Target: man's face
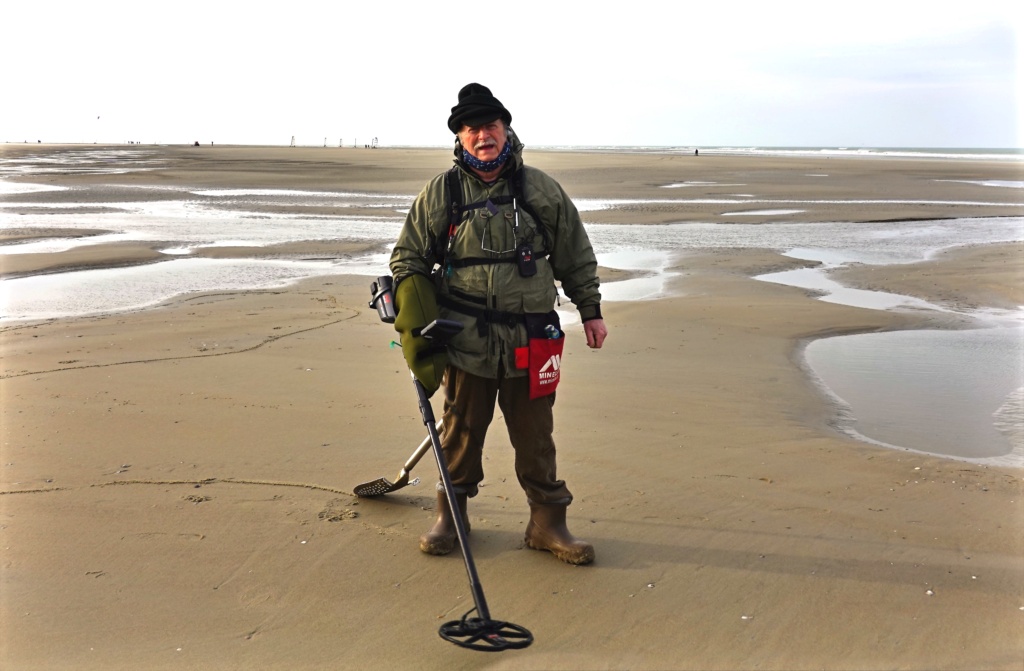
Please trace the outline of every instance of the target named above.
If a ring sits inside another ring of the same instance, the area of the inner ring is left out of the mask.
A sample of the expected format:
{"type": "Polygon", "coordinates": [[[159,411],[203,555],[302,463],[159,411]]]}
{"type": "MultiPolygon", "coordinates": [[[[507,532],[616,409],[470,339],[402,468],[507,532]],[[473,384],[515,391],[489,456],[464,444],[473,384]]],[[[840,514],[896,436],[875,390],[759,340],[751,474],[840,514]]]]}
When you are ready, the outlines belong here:
{"type": "Polygon", "coordinates": [[[459,133],[459,137],[463,148],[480,161],[490,161],[496,159],[503,148],[507,138],[504,123],[500,118],[482,125],[476,126],[463,126],[459,133]]]}

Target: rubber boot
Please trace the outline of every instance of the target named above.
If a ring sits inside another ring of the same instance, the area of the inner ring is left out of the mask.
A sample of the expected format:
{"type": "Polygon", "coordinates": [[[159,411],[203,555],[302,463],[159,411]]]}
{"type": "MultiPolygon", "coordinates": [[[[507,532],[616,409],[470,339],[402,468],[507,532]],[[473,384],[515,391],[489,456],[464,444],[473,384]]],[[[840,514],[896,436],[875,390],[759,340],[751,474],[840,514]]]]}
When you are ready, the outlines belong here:
{"type": "Polygon", "coordinates": [[[576,565],[588,564],[594,560],[595,554],[593,546],[585,541],[575,538],[568,530],[566,524],[566,513],[567,505],[557,504],[549,504],[543,505],[530,502],[531,518],[526,530],[525,543],[529,548],[551,551],[559,560],[576,565]]]}
{"type": "MultiPolygon", "coordinates": [[[[450,511],[445,491],[439,491],[437,504],[438,516],[436,521],[431,530],[420,536],[420,549],[425,553],[433,555],[447,555],[453,550],[458,539],[455,523],[450,511]]],[[[469,519],[466,512],[467,494],[463,493],[456,493],[456,501],[461,511],[464,528],[468,534],[470,528],[469,519]]]]}

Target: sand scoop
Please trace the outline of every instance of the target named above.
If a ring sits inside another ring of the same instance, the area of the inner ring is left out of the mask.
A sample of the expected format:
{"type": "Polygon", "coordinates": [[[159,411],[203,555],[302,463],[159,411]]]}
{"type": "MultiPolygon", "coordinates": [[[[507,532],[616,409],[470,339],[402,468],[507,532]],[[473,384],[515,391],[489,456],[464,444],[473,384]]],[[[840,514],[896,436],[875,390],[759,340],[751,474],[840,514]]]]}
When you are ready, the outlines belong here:
{"type": "MultiPolygon", "coordinates": [[[[409,481],[410,472],[423,456],[431,450],[431,439],[429,434],[421,443],[405,463],[393,483],[386,478],[382,477],[375,480],[358,485],[353,490],[354,494],[360,497],[375,497],[396,491],[410,484],[418,484],[419,478],[409,481]]],[[[436,428],[439,432],[443,426],[443,420],[437,420],[436,428]]]]}

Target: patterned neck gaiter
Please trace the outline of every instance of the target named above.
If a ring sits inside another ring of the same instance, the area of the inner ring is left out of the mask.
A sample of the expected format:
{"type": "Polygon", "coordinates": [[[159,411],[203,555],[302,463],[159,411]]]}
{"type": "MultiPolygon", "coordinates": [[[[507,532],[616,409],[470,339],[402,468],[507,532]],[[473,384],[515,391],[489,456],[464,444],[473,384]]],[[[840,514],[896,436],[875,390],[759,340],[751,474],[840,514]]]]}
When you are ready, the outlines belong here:
{"type": "Polygon", "coordinates": [[[511,154],[511,144],[507,141],[498,157],[491,161],[482,161],[476,158],[465,149],[463,148],[462,155],[463,161],[471,167],[482,172],[491,172],[501,167],[508,159],[511,154]]]}

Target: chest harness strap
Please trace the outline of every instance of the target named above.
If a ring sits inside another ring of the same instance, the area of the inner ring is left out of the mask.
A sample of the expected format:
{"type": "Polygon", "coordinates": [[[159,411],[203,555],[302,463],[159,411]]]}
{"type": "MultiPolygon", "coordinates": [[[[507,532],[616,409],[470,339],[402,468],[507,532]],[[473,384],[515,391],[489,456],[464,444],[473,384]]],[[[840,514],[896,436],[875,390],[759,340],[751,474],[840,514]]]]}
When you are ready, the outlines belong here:
{"type": "MultiPolygon", "coordinates": [[[[515,255],[500,258],[480,257],[454,258],[452,254],[456,232],[466,212],[511,203],[516,209],[520,206],[533,218],[539,229],[547,250],[551,247],[548,234],[540,218],[522,196],[523,189],[521,168],[512,174],[511,179],[513,195],[497,196],[484,201],[464,204],[461,180],[461,169],[454,165],[446,174],[446,182],[449,199],[449,224],[445,235],[437,241],[436,256],[438,263],[444,270],[446,276],[450,276],[452,268],[460,268],[479,265],[487,265],[517,262],[515,255]]],[[[549,256],[549,251],[535,253],[534,257],[538,259],[549,256]]]]}
{"type": "MultiPolygon", "coordinates": [[[[541,232],[546,248],[550,249],[549,237],[540,218],[522,196],[522,171],[518,170],[511,176],[513,195],[504,195],[469,204],[464,204],[460,168],[454,165],[446,174],[446,183],[449,196],[449,224],[444,238],[438,240],[436,258],[446,279],[450,276],[452,268],[461,268],[479,265],[487,265],[518,262],[515,255],[499,258],[470,257],[466,258],[453,258],[452,252],[456,233],[465,213],[473,210],[511,203],[515,207],[520,205],[533,218],[541,232]]],[[[502,324],[511,328],[526,322],[524,314],[491,309],[486,306],[486,300],[449,287],[448,294],[440,293],[437,298],[440,305],[476,318],[478,332],[481,337],[486,336],[489,323],[502,324]]],[[[549,251],[534,254],[535,258],[549,257],[549,251]]]]}

